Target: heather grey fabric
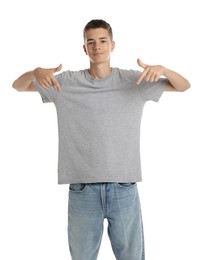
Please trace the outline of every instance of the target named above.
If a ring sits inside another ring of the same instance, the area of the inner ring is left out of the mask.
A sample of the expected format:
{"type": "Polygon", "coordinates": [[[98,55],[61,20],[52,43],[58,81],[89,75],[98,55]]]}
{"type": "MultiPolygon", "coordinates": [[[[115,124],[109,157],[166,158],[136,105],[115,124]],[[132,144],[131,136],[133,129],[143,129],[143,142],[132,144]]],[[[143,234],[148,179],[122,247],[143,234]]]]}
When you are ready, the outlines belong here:
{"type": "Polygon", "coordinates": [[[161,79],[156,83],[150,83],[143,80],[140,85],[136,86],[136,80],[141,72],[132,70],[125,70],[113,68],[111,74],[105,78],[98,80],[92,78],[87,69],[79,71],[66,71],[55,76],[61,85],[62,91],[58,92],[54,87],[48,88],[44,88],[34,81],[37,90],[41,95],[44,102],[54,102],[57,112],[59,136],[58,180],[58,184],[81,183],[112,182],[137,182],[142,180],[141,172],[140,153],[140,127],[143,110],[145,102],[149,100],[157,102],[161,96],[167,83],[167,79],[161,79]]]}

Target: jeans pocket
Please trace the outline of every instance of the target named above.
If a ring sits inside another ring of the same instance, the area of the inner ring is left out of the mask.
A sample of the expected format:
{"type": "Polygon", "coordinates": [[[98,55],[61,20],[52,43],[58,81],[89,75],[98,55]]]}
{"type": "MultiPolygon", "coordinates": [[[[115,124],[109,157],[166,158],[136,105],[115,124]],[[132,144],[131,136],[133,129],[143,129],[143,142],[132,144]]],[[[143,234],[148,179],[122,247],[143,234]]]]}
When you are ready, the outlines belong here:
{"type": "Polygon", "coordinates": [[[128,182],[124,183],[117,183],[118,186],[124,188],[128,188],[132,187],[136,185],[136,182],[128,182]]]}
{"type": "Polygon", "coordinates": [[[86,184],[78,183],[74,184],[70,184],[70,187],[69,188],[71,192],[83,192],[85,190],[86,186],[86,184]]]}

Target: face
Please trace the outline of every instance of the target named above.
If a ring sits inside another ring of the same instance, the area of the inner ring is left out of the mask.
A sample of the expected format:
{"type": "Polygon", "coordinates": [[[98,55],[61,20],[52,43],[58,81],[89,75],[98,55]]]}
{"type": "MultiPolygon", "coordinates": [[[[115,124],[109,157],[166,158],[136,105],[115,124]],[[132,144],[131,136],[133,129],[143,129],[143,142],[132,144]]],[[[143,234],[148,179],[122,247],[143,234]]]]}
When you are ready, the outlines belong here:
{"type": "Polygon", "coordinates": [[[91,63],[98,64],[109,62],[110,58],[110,55],[113,50],[115,46],[115,44],[111,39],[108,30],[101,28],[97,28],[99,29],[92,29],[88,30],[85,34],[85,41],[84,50],[85,52],[89,57],[91,63]]]}

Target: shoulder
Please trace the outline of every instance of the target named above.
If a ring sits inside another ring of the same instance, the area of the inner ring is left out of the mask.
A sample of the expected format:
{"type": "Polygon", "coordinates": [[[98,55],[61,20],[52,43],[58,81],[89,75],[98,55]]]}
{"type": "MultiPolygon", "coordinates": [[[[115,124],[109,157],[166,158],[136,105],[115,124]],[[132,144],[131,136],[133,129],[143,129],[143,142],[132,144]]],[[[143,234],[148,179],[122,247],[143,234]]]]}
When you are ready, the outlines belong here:
{"type": "Polygon", "coordinates": [[[129,81],[136,80],[138,78],[141,73],[140,71],[131,69],[128,70],[126,69],[115,68],[116,72],[116,75],[120,78],[124,80],[131,80],[129,81]]]}
{"type": "Polygon", "coordinates": [[[56,78],[61,81],[63,82],[68,81],[75,81],[73,80],[78,79],[84,76],[85,72],[85,70],[81,70],[77,71],[65,70],[67,71],[64,71],[56,75],[56,78]]]}

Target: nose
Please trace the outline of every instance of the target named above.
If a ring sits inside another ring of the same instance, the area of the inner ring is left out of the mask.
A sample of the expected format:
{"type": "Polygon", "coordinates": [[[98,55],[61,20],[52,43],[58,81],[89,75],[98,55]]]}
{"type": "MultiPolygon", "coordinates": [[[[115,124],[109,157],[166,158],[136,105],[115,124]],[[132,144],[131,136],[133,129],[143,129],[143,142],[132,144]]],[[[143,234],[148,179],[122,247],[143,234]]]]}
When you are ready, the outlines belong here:
{"type": "Polygon", "coordinates": [[[100,45],[99,42],[95,42],[94,46],[94,50],[99,50],[100,49],[100,45]]]}

